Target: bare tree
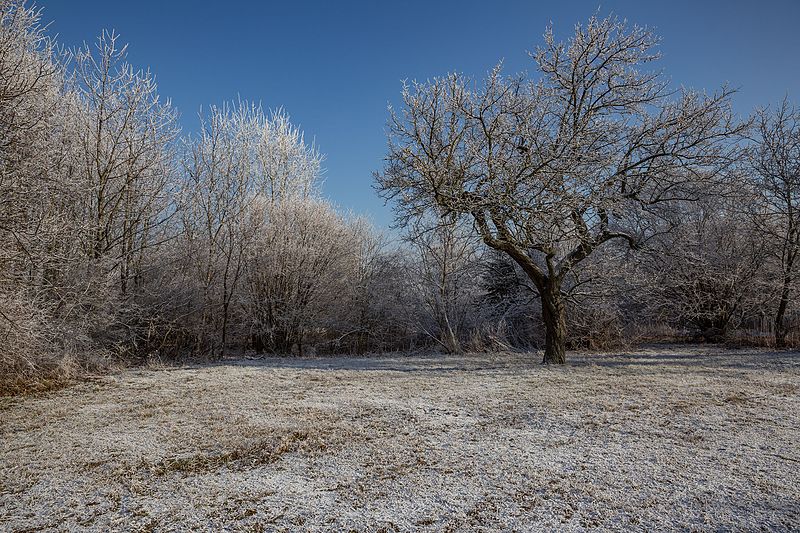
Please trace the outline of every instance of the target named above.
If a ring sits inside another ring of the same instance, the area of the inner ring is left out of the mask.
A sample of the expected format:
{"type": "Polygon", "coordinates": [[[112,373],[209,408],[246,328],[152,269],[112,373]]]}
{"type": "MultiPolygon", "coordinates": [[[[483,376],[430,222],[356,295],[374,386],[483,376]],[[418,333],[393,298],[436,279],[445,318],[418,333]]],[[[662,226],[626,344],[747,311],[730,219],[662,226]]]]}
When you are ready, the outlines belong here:
{"type": "Polygon", "coordinates": [[[250,139],[241,133],[246,130],[250,112],[247,107],[231,108],[224,106],[220,108],[212,107],[207,117],[201,117],[202,126],[198,138],[186,140],[187,146],[183,164],[187,179],[181,213],[185,245],[184,260],[188,263],[186,271],[191,282],[196,282],[189,295],[199,300],[189,305],[200,314],[195,328],[197,337],[195,349],[222,356],[226,346],[231,304],[242,273],[246,235],[244,221],[253,187],[249,161],[250,139]]]}
{"type": "Polygon", "coordinates": [[[740,198],[723,199],[711,198],[700,202],[686,203],[679,209],[675,209],[676,230],[653,239],[638,259],[643,269],[638,292],[639,300],[647,305],[651,314],[687,331],[699,339],[712,342],[724,340],[741,323],[763,304],[763,287],[758,281],[764,266],[767,247],[753,228],[742,204],[752,197],[746,189],[740,198]]]}
{"type": "Polygon", "coordinates": [[[145,249],[156,245],[155,232],[169,217],[170,188],[172,175],[172,144],[178,134],[177,115],[169,102],[161,101],[154,78],[149,71],[137,70],[125,61],[126,47],[118,45],[118,34],[102,32],[93,51],[87,44],[75,53],[75,89],[87,108],[80,134],[84,158],[80,167],[90,192],[87,198],[86,213],[89,225],[85,246],[87,255],[96,261],[106,261],[102,269],[117,273],[120,293],[125,296],[131,283],[141,283],[142,258],[145,249]]]}
{"type": "Polygon", "coordinates": [[[757,142],[751,147],[749,159],[756,192],[760,199],[754,216],[759,229],[774,246],[774,256],[780,268],[779,296],[774,318],[775,343],[779,347],[785,346],[788,331],[785,321],[785,317],[795,283],[800,253],[800,110],[790,105],[786,98],[776,110],[762,109],[757,113],[757,142]]]}
{"type": "Polygon", "coordinates": [[[236,303],[250,248],[269,222],[265,214],[278,204],[301,202],[315,194],[321,171],[322,156],[315,147],[305,144],[302,133],[281,109],[267,116],[259,106],[241,103],[232,106],[212,107],[207,117],[202,117],[202,129],[198,138],[187,140],[184,166],[187,177],[181,214],[187,252],[188,272],[197,285],[200,302],[193,307],[199,310],[198,346],[215,354],[223,353],[227,344],[232,308],[236,303]]]}
{"type": "Polygon", "coordinates": [[[65,164],[74,153],[69,145],[69,111],[73,111],[64,93],[63,69],[54,54],[53,43],[47,38],[41,25],[39,11],[18,1],[0,1],[0,244],[0,273],[27,284],[44,275],[43,268],[48,262],[47,254],[59,247],[58,235],[64,228],[64,211],[59,199],[72,197],[65,164]]]}
{"type": "Polygon", "coordinates": [[[464,223],[452,217],[444,220],[432,217],[417,222],[407,237],[416,252],[417,259],[416,286],[424,316],[420,324],[424,332],[449,353],[462,353],[462,344],[479,290],[479,275],[482,252],[479,241],[464,223]],[[430,321],[434,327],[427,326],[430,321]]]}
{"type": "Polygon", "coordinates": [[[38,9],[19,0],[0,0],[0,371],[1,381],[21,376],[32,381],[59,366],[64,360],[57,347],[69,329],[54,318],[59,309],[66,277],[73,263],[81,219],[73,207],[82,190],[70,169],[76,160],[74,118],[82,109],[74,95],[66,93],[64,66],[52,40],[47,37],[38,9]]]}
{"type": "Polygon", "coordinates": [[[331,324],[335,336],[330,344],[333,350],[347,349],[356,353],[362,353],[374,347],[394,343],[398,339],[389,339],[392,335],[391,331],[396,325],[397,319],[387,305],[391,300],[392,286],[397,281],[395,275],[399,261],[396,255],[387,250],[388,241],[385,235],[379,232],[363,217],[357,217],[351,221],[354,248],[351,270],[347,275],[347,286],[345,292],[341,294],[335,310],[337,317],[331,324]]]}
{"type": "Polygon", "coordinates": [[[252,338],[255,349],[287,354],[295,347],[301,356],[309,332],[316,328],[325,328],[337,308],[333,303],[346,292],[349,273],[353,271],[357,251],[354,233],[345,221],[323,200],[297,198],[292,202],[264,203],[256,208],[256,216],[265,220],[247,253],[245,306],[252,323],[252,338]]]}
{"type": "Polygon", "coordinates": [[[396,200],[402,222],[433,209],[472,216],[477,231],[487,245],[508,255],[521,266],[539,291],[546,332],[544,363],[564,363],[567,315],[561,288],[567,276],[596,249],[611,240],[622,240],[635,247],[645,233],[636,216],[644,210],[655,211],[675,200],[698,198],[736,158],[735,141],[742,128],[732,119],[729,88],[709,97],[689,90],[671,91],[660,73],[639,70],[656,59],[656,37],[646,29],[627,26],[615,18],[591,18],[567,44],[557,42],[548,28],[544,45],[532,55],[541,74],[539,80],[503,76],[498,66],[481,87],[456,74],[403,88],[403,111],[390,115],[388,154],[384,170],[375,176],[384,197],[396,200]]]}

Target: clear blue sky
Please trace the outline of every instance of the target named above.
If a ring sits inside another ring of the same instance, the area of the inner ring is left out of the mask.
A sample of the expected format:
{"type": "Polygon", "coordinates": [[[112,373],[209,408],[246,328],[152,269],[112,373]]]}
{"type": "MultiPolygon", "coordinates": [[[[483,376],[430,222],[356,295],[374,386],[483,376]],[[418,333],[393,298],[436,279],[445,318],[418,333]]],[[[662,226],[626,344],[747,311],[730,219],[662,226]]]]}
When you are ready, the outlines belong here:
{"type": "Polygon", "coordinates": [[[735,100],[738,113],[747,114],[756,106],[776,102],[788,93],[793,102],[800,99],[800,0],[580,1],[377,1],[304,1],[72,0],[38,0],[61,43],[70,47],[92,40],[102,29],[115,29],[129,45],[129,58],[136,66],[150,67],[157,77],[162,95],[171,98],[181,113],[184,133],[195,129],[200,106],[241,98],[260,102],[267,108],[283,106],[327,156],[324,192],[340,207],[371,215],[380,228],[392,222],[392,211],[373,193],[371,172],[380,168],[385,150],[386,104],[398,101],[402,79],[425,79],[453,70],[480,77],[502,57],[509,72],[534,69],[525,52],[538,45],[547,22],[553,21],[557,35],[567,37],[576,22],[585,21],[599,6],[601,14],[613,12],[637,24],[652,26],[663,39],[661,65],[676,85],[712,90],[727,82],[741,89],[735,100]]]}

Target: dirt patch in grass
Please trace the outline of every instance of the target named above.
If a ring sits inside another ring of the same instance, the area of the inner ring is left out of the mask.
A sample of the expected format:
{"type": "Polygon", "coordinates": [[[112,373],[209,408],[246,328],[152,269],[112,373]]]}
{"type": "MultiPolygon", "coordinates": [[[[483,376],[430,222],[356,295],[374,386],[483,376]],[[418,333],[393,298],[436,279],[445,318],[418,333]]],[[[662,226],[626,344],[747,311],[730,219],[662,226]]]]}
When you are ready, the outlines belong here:
{"type": "Polygon", "coordinates": [[[196,474],[214,472],[224,467],[228,469],[240,469],[254,468],[274,463],[287,453],[299,451],[322,450],[326,448],[325,443],[318,438],[310,439],[308,431],[297,430],[280,437],[272,437],[235,445],[230,449],[216,453],[200,453],[182,456],[164,458],[153,463],[142,462],[137,469],[147,471],[156,476],[163,476],[175,473],[196,474]]]}

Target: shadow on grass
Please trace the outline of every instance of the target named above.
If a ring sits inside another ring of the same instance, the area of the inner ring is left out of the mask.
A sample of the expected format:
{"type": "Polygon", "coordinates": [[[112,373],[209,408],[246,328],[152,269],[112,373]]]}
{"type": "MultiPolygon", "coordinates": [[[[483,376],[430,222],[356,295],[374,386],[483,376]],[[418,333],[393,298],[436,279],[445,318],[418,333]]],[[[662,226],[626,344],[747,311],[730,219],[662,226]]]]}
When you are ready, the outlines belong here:
{"type": "Polygon", "coordinates": [[[551,370],[599,367],[614,368],[637,367],[668,367],[719,368],[751,370],[761,368],[789,368],[800,366],[800,351],[773,351],[753,349],[731,349],[703,346],[684,346],[672,347],[656,346],[629,353],[569,353],[565,366],[549,366],[541,364],[541,352],[474,353],[461,355],[441,354],[421,354],[399,355],[290,357],[272,356],[228,359],[211,363],[207,366],[241,366],[276,369],[411,372],[442,372],[517,371],[535,369],[551,370]]]}

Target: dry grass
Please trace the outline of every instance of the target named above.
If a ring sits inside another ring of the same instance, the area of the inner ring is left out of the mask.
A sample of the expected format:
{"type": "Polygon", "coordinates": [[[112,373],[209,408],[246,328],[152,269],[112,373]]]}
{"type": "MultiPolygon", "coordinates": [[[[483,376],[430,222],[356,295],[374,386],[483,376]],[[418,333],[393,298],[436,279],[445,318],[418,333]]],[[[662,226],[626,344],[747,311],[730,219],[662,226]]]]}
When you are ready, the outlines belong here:
{"type": "Polygon", "coordinates": [[[449,531],[570,529],[797,529],[800,525],[800,482],[798,478],[800,423],[800,354],[669,349],[612,356],[575,355],[565,368],[541,367],[534,357],[514,354],[453,357],[280,359],[178,369],[127,371],[57,392],[0,400],[0,528],[12,531],[61,529],[162,531],[176,529],[267,531],[320,530],[449,531]]]}

